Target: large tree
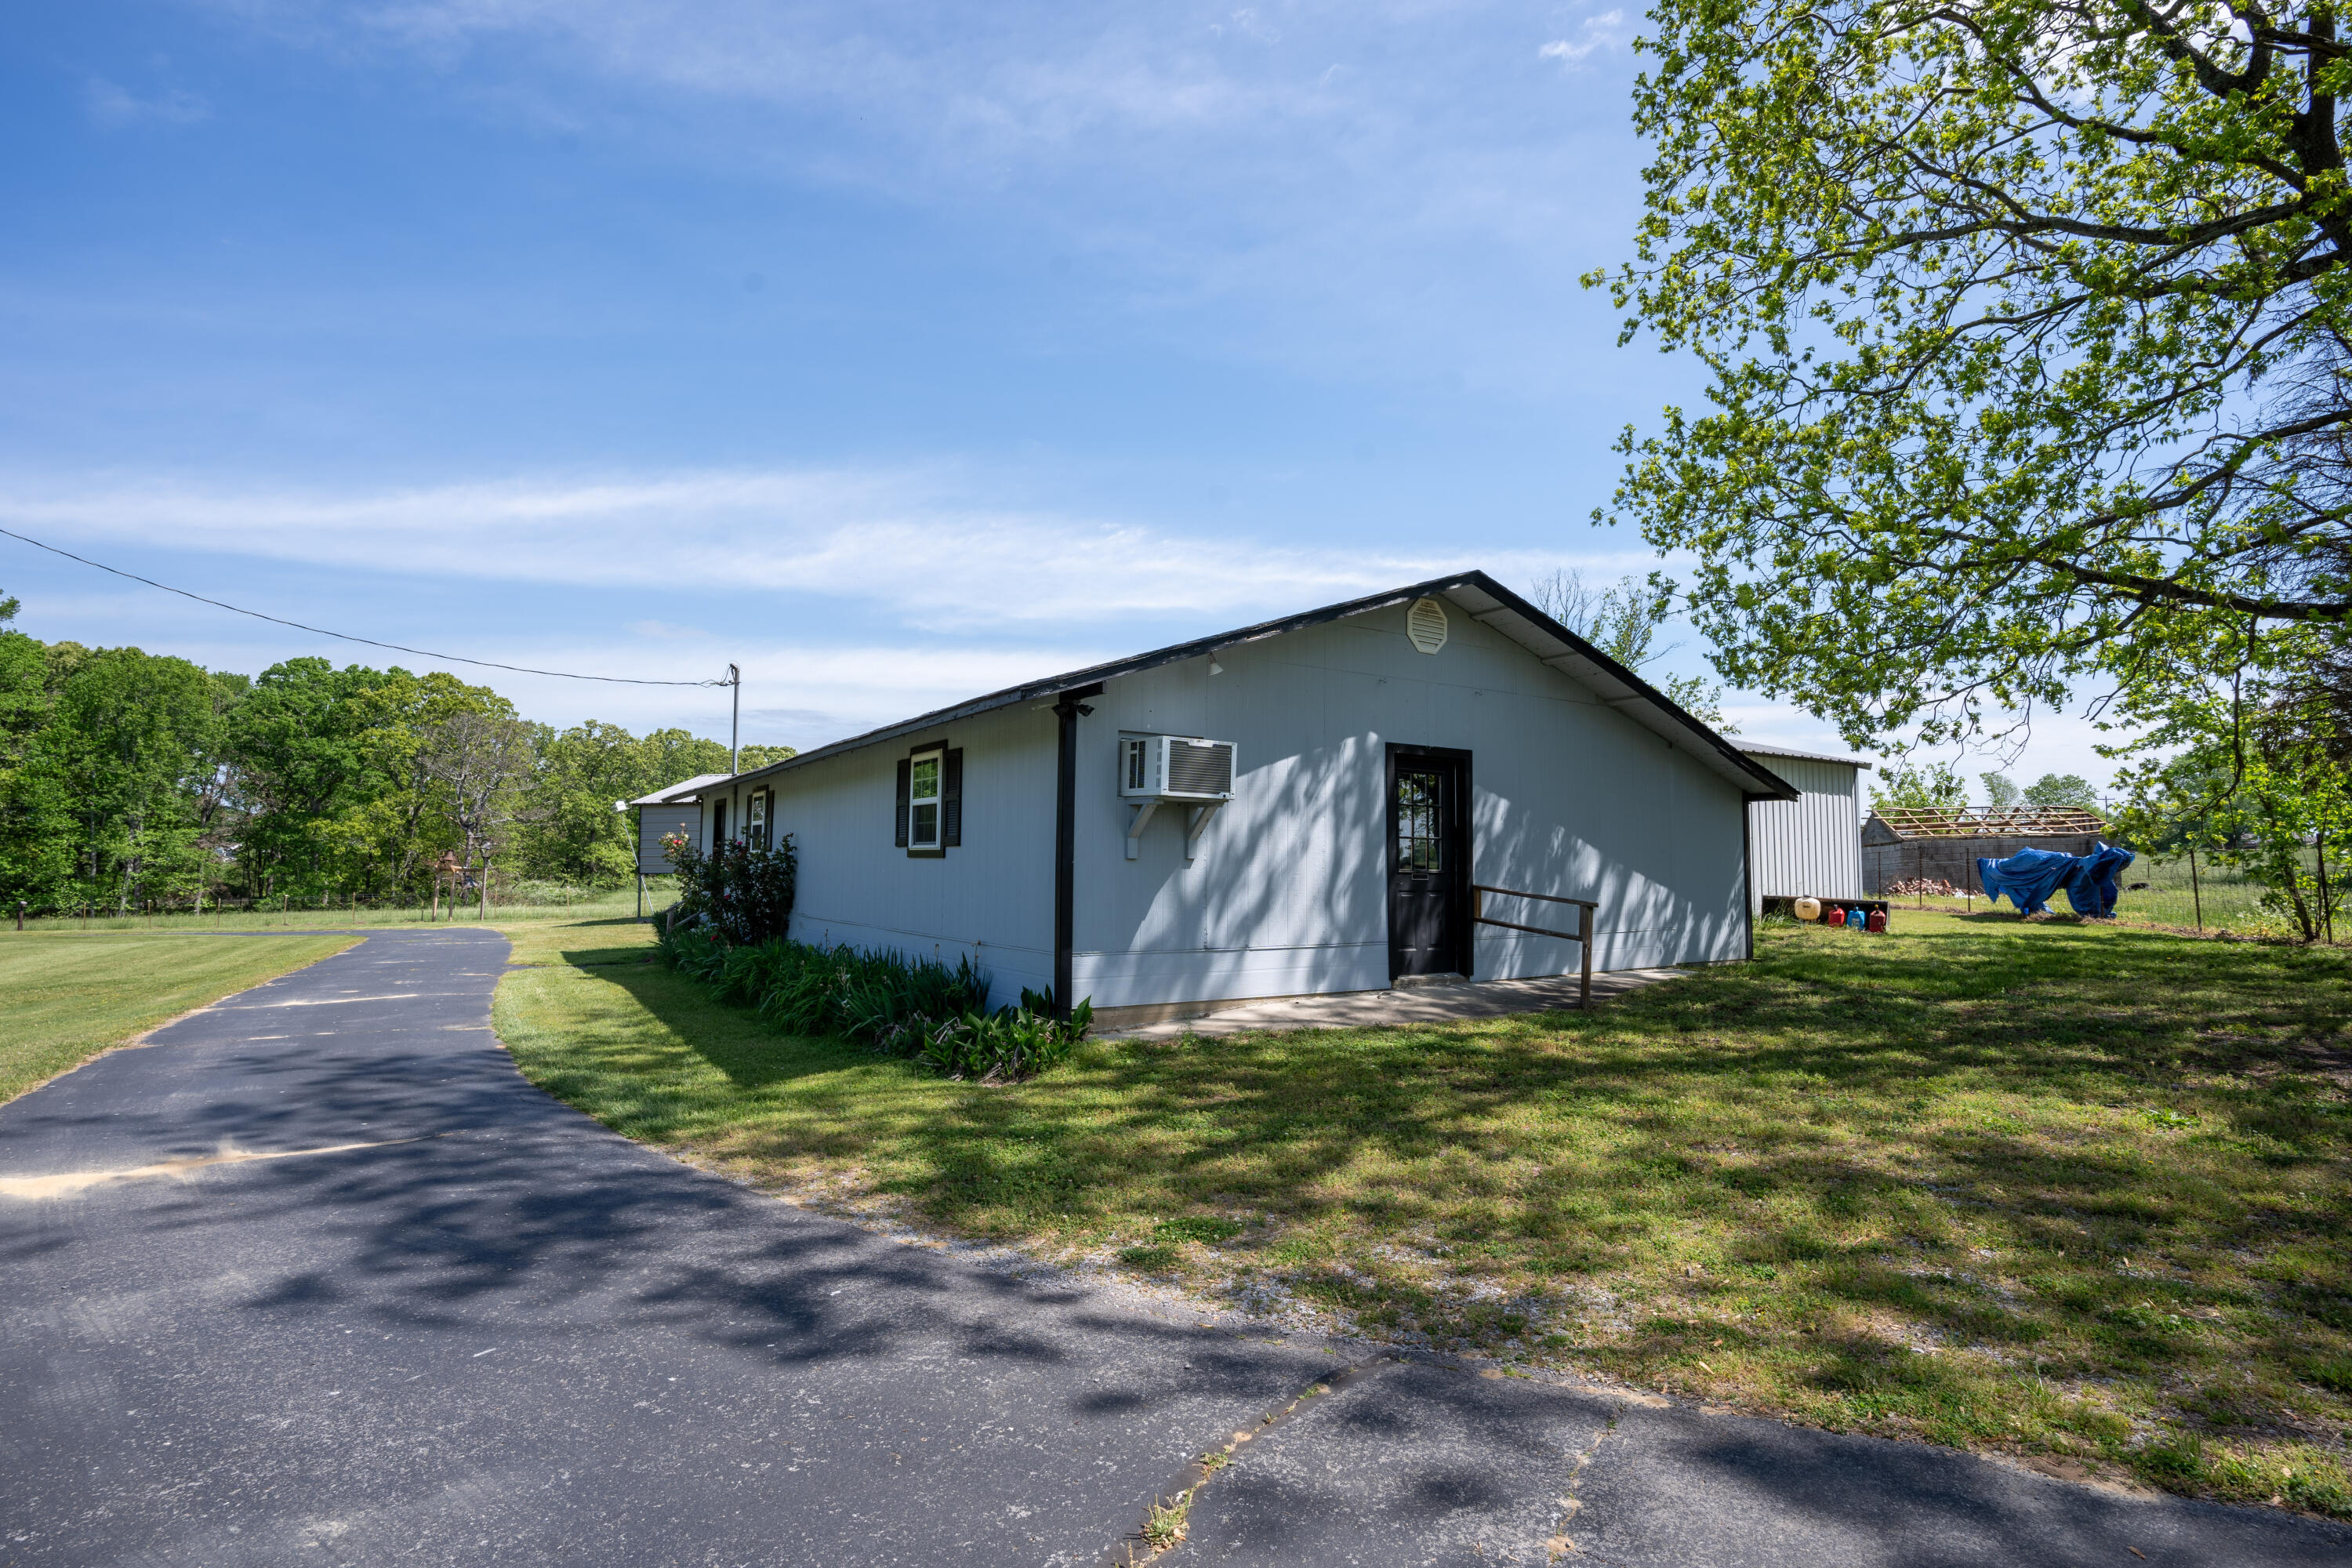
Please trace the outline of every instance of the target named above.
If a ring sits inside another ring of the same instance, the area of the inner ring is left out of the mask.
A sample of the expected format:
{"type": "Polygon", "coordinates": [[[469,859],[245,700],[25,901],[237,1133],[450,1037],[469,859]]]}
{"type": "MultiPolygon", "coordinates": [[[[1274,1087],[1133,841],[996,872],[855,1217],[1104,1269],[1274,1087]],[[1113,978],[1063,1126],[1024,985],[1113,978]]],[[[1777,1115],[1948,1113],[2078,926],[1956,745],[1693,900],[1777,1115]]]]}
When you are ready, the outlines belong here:
{"type": "Polygon", "coordinates": [[[1976,739],[2087,689],[2146,714],[2178,711],[2207,691],[2294,678],[2315,658],[2342,659],[2352,596],[2351,374],[2352,214],[2336,103],[2352,71],[2332,8],[2095,0],[1658,0],[1635,121],[1655,144],[1636,262],[1607,281],[1638,331],[1704,361],[1711,405],[1624,441],[1630,465],[1615,507],[1661,548],[1696,553],[1695,610],[1727,676],[1832,718],[1852,741],[1976,739]]]}

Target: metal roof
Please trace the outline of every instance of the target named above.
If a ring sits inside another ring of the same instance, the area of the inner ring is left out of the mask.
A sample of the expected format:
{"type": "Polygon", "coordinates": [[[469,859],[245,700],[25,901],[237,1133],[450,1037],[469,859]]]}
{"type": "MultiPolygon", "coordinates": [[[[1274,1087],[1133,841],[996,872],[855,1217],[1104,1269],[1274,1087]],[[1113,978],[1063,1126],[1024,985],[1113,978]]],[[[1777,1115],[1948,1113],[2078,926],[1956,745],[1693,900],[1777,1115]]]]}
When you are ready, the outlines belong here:
{"type": "Polygon", "coordinates": [[[1850,766],[1865,771],[1872,770],[1875,764],[1872,761],[1854,755],[1842,756],[1768,745],[1748,743],[1739,745],[1738,749],[1745,754],[1751,756],[1779,757],[1825,763],[1850,766]]]}
{"type": "Polygon", "coordinates": [[[1520,644],[1537,659],[1592,689],[1603,703],[1668,741],[1677,742],[1752,799],[1796,800],[1798,792],[1636,675],[1483,572],[1471,570],[1201,638],[987,694],[854,736],[738,775],[739,781],[771,776],[853,751],[1010,706],[1036,702],[1136,673],[1426,597],[1442,597],[1477,622],[1520,644]]]}
{"type": "Polygon", "coordinates": [[[706,786],[725,781],[733,775],[718,773],[707,773],[694,776],[683,782],[621,804],[626,806],[691,804],[698,799],[698,792],[706,786]]]}
{"type": "Polygon", "coordinates": [[[1871,817],[1898,839],[2038,836],[2101,835],[2106,831],[2106,823],[2095,813],[2077,807],[2040,807],[2023,805],[2011,807],[1964,807],[1954,809],[1896,807],[1874,812],[1871,817]]]}

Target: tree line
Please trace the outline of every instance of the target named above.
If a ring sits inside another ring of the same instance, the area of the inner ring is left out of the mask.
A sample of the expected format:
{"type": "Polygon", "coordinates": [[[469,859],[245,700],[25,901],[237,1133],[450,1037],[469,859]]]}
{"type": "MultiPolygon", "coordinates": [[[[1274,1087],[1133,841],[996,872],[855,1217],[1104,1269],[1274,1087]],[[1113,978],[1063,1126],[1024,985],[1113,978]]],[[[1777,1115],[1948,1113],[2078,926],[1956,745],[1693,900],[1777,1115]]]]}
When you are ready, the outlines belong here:
{"type": "MultiPolygon", "coordinates": [[[[595,889],[619,886],[635,869],[632,820],[614,805],[699,773],[728,772],[728,748],[674,727],[642,735],[597,721],[562,730],[521,719],[502,695],[446,675],[291,658],[249,678],[137,649],[43,641],[13,627],[17,601],[0,599],[0,900],[40,909],[175,907],[213,900],[420,902],[447,866],[467,888],[533,879],[595,889]]],[[[789,748],[743,747],[744,767],[792,755],[789,748]]]]}

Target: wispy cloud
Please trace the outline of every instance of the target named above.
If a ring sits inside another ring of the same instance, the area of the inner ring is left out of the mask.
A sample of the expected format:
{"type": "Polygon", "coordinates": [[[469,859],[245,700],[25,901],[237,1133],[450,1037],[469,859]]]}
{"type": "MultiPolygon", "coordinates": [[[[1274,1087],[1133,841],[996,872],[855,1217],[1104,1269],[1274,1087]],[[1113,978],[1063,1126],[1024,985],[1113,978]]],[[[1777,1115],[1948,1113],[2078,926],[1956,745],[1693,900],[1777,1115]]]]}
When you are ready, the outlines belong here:
{"type": "Polygon", "coordinates": [[[85,105],[92,121],[110,127],[127,127],[144,123],[185,126],[208,119],[212,109],[205,100],[184,89],[169,89],[144,98],[109,79],[93,76],[85,84],[85,105]]]}
{"type": "Polygon", "coordinates": [[[1624,16],[1622,10],[1613,9],[1583,20],[1580,32],[1575,36],[1546,42],[1538,50],[1538,58],[1556,60],[1567,67],[1580,62],[1600,50],[1624,43],[1624,16]]]}
{"type": "Polygon", "coordinates": [[[1442,548],[1423,552],[1275,546],[1244,535],[1186,531],[992,501],[982,486],[944,474],[762,469],[486,482],[355,493],[223,488],[151,481],[99,485],[0,478],[0,518],[36,538],[198,550],[389,574],[589,586],[628,586],[671,578],[723,592],[760,591],[864,601],[902,624],[926,630],[1098,623],[1175,615],[1248,620],[1476,564],[1523,582],[1568,559],[1559,552],[1442,548]]]}

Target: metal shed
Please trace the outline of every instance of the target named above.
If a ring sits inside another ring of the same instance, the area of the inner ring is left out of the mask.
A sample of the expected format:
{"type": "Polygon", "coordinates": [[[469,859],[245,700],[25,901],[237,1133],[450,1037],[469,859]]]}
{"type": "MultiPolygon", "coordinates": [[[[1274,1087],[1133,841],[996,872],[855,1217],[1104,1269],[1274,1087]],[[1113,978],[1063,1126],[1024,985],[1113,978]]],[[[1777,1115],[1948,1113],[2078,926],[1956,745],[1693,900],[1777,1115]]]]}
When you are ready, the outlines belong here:
{"type": "Polygon", "coordinates": [[[709,786],[725,782],[730,775],[709,773],[629,801],[616,803],[616,808],[636,812],[635,860],[639,918],[644,918],[645,877],[670,874],[671,868],[662,847],[666,837],[682,833],[698,841],[701,836],[702,792],[709,786]]]}
{"type": "Polygon", "coordinates": [[[2000,859],[2029,847],[2075,855],[2091,854],[2106,831],[2106,824],[2094,813],[2078,807],[1965,807],[1957,809],[1893,808],[1872,814],[1863,826],[1861,837],[1865,892],[1877,897],[1893,882],[1926,879],[1940,879],[1963,891],[1979,891],[1974,861],[1980,858],[2000,859]]]}
{"type": "Polygon", "coordinates": [[[1860,828],[1864,816],[1859,774],[1874,765],[1864,760],[1751,744],[1740,750],[1796,788],[1794,800],[1756,800],[1749,805],[1750,913],[1761,913],[1769,900],[1811,897],[1848,903],[1865,897],[1860,828]]]}

